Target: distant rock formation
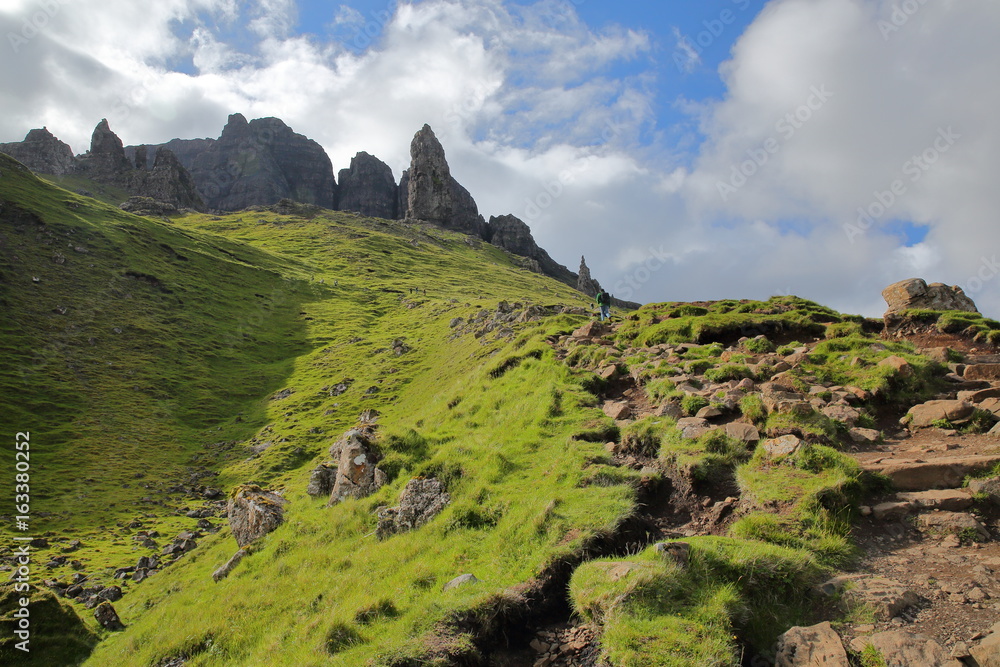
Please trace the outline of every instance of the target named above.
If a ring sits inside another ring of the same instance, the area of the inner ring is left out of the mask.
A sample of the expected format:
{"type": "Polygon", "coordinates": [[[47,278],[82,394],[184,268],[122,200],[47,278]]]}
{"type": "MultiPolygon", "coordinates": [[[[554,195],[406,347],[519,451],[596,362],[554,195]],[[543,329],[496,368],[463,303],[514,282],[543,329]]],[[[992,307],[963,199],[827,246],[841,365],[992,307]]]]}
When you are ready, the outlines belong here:
{"type": "Polygon", "coordinates": [[[898,313],[905,310],[918,309],[923,309],[944,311],[948,310],[979,313],[978,309],[972,299],[965,295],[960,286],[948,286],[941,283],[933,283],[929,285],[922,279],[914,278],[895,283],[884,289],[882,295],[888,306],[886,315],[898,313]]]}
{"type": "Polygon", "coordinates": [[[492,216],[483,229],[483,239],[512,253],[533,260],[537,265],[539,272],[552,277],[572,287],[577,285],[577,277],[569,269],[553,260],[546,251],[537,245],[527,224],[513,215],[492,216]]]}
{"type": "Polygon", "coordinates": [[[110,129],[107,119],[102,119],[93,132],[90,150],[77,158],[78,164],[78,170],[82,175],[102,183],[125,185],[129,174],[133,169],[133,164],[127,159],[121,139],[110,129]]]}
{"type": "Polygon", "coordinates": [[[356,211],[366,216],[387,219],[399,219],[399,190],[389,166],[377,158],[365,152],[359,152],[351,161],[350,168],[339,170],[339,210],[348,211],[356,211]]]}
{"type": "Polygon", "coordinates": [[[322,147],[314,141],[294,132],[278,118],[262,118],[247,122],[243,114],[231,114],[219,139],[172,140],[164,145],[130,147],[133,158],[141,162],[142,150],[168,148],[190,173],[200,197],[209,208],[228,211],[244,209],[256,205],[272,205],[284,198],[335,210],[337,190],[331,161],[322,147]]]}
{"type": "Polygon", "coordinates": [[[76,160],[69,145],[61,141],[53,135],[45,128],[30,130],[22,142],[0,143],[0,152],[5,153],[16,159],[34,172],[53,175],[73,174],[77,168],[76,160]]]}
{"type": "Polygon", "coordinates": [[[600,285],[596,281],[592,279],[589,268],[586,263],[584,256],[581,256],[581,261],[577,280],[576,289],[581,292],[591,297],[595,296],[600,290],[600,285]]]}
{"type": "Polygon", "coordinates": [[[178,160],[172,151],[162,147],[157,149],[152,170],[138,168],[129,172],[126,187],[127,191],[137,193],[141,196],[172,204],[178,207],[202,210],[206,207],[198,193],[193,178],[178,160]]]}
{"type": "Polygon", "coordinates": [[[443,148],[430,126],[425,124],[411,141],[411,164],[408,173],[406,218],[428,221],[443,227],[481,236],[485,223],[471,194],[452,177],[443,148]]]}

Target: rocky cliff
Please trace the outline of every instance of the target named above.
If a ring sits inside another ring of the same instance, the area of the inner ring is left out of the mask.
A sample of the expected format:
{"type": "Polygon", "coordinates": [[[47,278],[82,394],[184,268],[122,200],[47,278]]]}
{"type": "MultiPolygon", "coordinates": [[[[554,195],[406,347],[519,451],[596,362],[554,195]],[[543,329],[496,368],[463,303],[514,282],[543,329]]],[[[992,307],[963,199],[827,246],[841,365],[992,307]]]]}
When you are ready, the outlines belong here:
{"type": "Polygon", "coordinates": [[[572,287],[576,286],[578,277],[568,269],[552,259],[546,251],[537,245],[527,224],[511,214],[503,216],[492,216],[483,229],[483,238],[494,245],[505,249],[513,254],[528,258],[536,263],[540,272],[550,276],[572,287]]]}
{"type": "Polygon", "coordinates": [[[137,160],[137,168],[128,174],[126,188],[130,192],[183,208],[204,209],[206,205],[198,193],[193,179],[171,150],[161,147],[156,151],[152,170],[148,169],[137,160]]]}
{"type": "Polygon", "coordinates": [[[133,169],[133,165],[126,156],[122,141],[110,128],[107,119],[102,119],[93,132],[90,150],[77,158],[79,172],[89,178],[104,183],[124,185],[133,169]]]}
{"type": "Polygon", "coordinates": [[[61,141],[53,135],[45,128],[31,130],[22,142],[0,143],[0,152],[5,153],[16,159],[33,171],[39,173],[55,175],[62,175],[74,173],[77,167],[75,158],[69,145],[61,141]]]}
{"type": "Polygon", "coordinates": [[[365,152],[359,152],[351,161],[350,168],[339,170],[339,210],[348,211],[356,211],[366,216],[388,219],[399,219],[399,190],[389,166],[377,158],[365,152]]]}
{"type": "Polygon", "coordinates": [[[429,125],[424,125],[411,141],[411,164],[408,173],[406,218],[424,220],[448,228],[481,236],[485,223],[471,194],[452,177],[442,146],[429,125]]]}
{"type": "MultiPolygon", "coordinates": [[[[272,205],[285,198],[332,209],[336,208],[337,189],[331,161],[322,147],[314,141],[298,134],[278,118],[262,118],[248,122],[243,114],[231,114],[219,139],[172,140],[166,144],[146,148],[169,148],[190,173],[201,197],[209,208],[221,210],[239,210],[255,205],[272,205]]],[[[141,156],[141,147],[132,147],[132,155],[141,156]]]]}

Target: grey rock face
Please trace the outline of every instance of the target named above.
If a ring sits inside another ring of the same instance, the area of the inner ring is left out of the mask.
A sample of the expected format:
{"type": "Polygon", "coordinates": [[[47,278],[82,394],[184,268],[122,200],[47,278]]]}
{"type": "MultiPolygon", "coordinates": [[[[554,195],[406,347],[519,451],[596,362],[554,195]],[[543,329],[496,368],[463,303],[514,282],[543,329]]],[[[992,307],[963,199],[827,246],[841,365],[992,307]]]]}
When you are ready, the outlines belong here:
{"type": "Polygon", "coordinates": [[[939,283],[928,284],[922,279],[914,278],[895,283],[884,289],[882,295],[888,304],[887,315],[909,309],[952,310],[970,312],[978,312],[974,302],[957,286],[950,286],[939,283]]]}
{"type": "Polygon", "coordinates": [[[80,166],[80,171],[90,178],[105,183],[121,183],[127,173],[131,171],[133,167],[131,162],[127,159],[122,142],[118,136],[111,130],[106,119],[102,119],[93,132],[90,150],[78,158],[80,166]]]}
{"type": "Polygon", "coordinates": [[[395,181],[390,167],[380,160],[365,152],[359,152],[351,161],[350,169],[342,169],[339,173],[339,209],[345,211],[357,211],[366,216],[387,219],[397,219],[399,215],[399,188],[395,181]]]}
{"type": "Polygon", "coordinates": [[[157,149],[152,170],[140,168],[128,173],[126,188],[137,195],[147,197],[179,207],[202,210],[206,207],[198,192],[193,179],[171,150],[162,147],[157,149]]]}
{"type": "Polygon", "coordinates": [[[424,125],[411,142],[411,165],[408,172],[406,217],[432,222],[441,226],[480,236],[484,222],[472,197],[451,175],[443,148],[429,125],[424,125]]]}
{"type": "MultiPolygon", "coordinates": [[[[209,208],[223,210],[241,210],[254,205],[272,205],[284,198],[332,209],[336,208],[336,185],[330,160],[320,144],[294,132],[278,118],[263,118],[248,122],[242,114],[232,114],[219,139],[174,140],[156,148],[166,147],[175,154],[178,160],[190,173],[199,194],[209,208]]],[[[134,147],[131,152],[138,157],[140,147],[134,147]]]]}
{"type": "Polygon", "coordinates": [[[230,527],[239,547],[242,548],[277,528],[283,522],[284,506],[288,501],[277,494],[262,489],[255,485],[246,485],[238,488],[228,504],[228,516],[230,527]]]}
{"type": "Polygon", "coordinates": [[[513,215],[492,216],[488,223],[483,229],[483,238],[494,245],[503,248],[509,252],[533,260],[539,272],[551,276],[572,287],[577,286],[577,278],[571,271],[551,258],[547,252],[536,243],[527,224],[513,215]]]}
{"type": "Polygon", "coordinates": [[[13,157],[26,166],[32,171],[38,173],[56,175],[73,174],[77,168],[76,160],[70,147],[50,133],[46,128],[30,130],[22,142],[0,143],[0,151],[13,157]]]}

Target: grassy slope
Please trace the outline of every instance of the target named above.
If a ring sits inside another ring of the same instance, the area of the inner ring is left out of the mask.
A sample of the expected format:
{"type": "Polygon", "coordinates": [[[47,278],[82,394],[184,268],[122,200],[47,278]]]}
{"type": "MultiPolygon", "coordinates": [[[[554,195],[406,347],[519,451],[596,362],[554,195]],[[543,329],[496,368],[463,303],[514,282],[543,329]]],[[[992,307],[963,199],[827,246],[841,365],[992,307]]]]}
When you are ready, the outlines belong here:
{"type": "MultiPolygon", "coordinates": [[[[77,557],[92,580],[111,584],[110,572],[154,551],[137,548],[126,524],[135,519],[162,533],[161,545],[196,522],[181,513],[196,503],[167,490],[187,478],[191,466],[214,466],[221,487],[252,480],[284,489],[291,501],[286,522],[225,581],[215,585],[209,574],[236,549],[227,529],[201,540],[198,549],[143,584],[126,584],[127,596],[115,605],[129,629],[102,642],[90,660],[94,664],[147,664],[183,654],[196,664],[357,664],[372,657],[378,662],[430,655],[442,645],[435,628],[449,620],[489,616],[548,564],[578,548],[588,536],[610,529],[633,509],[633,490],[627,486],[591,486],[581,482],[606,457],[601,447],[572,437],[605,419],[573,373],[553,359],[542,337],[577,327],[583,318],[564,316],[518,326],[517,338],[453,336],[450,320],[496,309],[498,300],[582,305],[582,297],[554,281],[515,268],[503,252],[459,235],[329,212],[312,219],[267,212],[181,218],[169,223],[139,218],[50,186],[5,162],[0,165],[0,196],[45,221],[21,220],[0,230],[5,318],[1,327],[3,409],[14,429],[33,431],[33,529],[85,542],[77,557]],[[310,469],[365,408],[378,409],[391,483],[374,497],[329,509],[303,494],[310,469]],[[420,531],[379,542],[372,537],[375,506],[394,503],[407,479],[422,474],[446,478],[454,502],[442,515],[420,531]],[[442,584],[468,571],[483,583],[443,595],[442,584]],[[250,438],[274,443],[259,455],[245,447],[250,438]],[[412,350],[398,358],[389,349],[401,337],[412,350]],[[524,360],[503,374],[491,373],[511,357],[524,360]],[[347,380],[348,392],[332,397],[328,387],[347,380]],[[294,391],[282,400],[273,395],[281,388],[294,391]]],[[[41,665],[70,661],[54,640],[51,653],[33,653],[41,665]]],[[[37,563],[58,552],[57,544],[34,555],[37,563]]],[[[67,565],[46,575],[66,579],[72,571],[67,565]]],[[[450,632],[447,642],[463,644],[461,633],[450,632]]]]}

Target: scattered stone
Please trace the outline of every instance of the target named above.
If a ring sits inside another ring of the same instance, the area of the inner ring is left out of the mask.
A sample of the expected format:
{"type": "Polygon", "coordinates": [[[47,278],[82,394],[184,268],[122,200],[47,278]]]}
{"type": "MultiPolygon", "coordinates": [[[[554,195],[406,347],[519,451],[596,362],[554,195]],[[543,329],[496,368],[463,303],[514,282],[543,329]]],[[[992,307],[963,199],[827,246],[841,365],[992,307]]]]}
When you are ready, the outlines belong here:
{"type": "Polygon", "coordinates": [[[759,431],[754,425],[735,422],[725,425],[725,430],[727,437],[747,443],[753,443],[758,442],[761,438],[759,431]]]}
{"type": "Polygon", "coordinates": [[[624,402],[618,402],[610,401],[604,404],[603,409],[605,414],[612,419],[617,421],[627,419],[631,414],[631,409],[628,403],[624,402]]]}
{"type": "Polygon", "coordinates": [[[855,443],[864,444],[873,444],[879,442],[882,438],[882,434],[879,430],[856,427],[849,429],[849,436],[855,443]]]}
{"type": "Polygon", "coordinates": [[[883,502],[872,507],[873,516],[878,520],[884,521],[901,519],[908,515],[912,508],[911,502],[883,502]]]}
{"type": "Polygon", "coordinates": [[[110,602],[105,601],[99,604],[96,609],[94,614],[95,618],[100,625],[106,629],[112,631],[120,631],[125,629],[116,611],[110,602]]]}
{"type": "Polygon", "coordinates": [[[230,527],[237,544],[242,548],[277,528],[283,522],[284,506],[288,501],[276,493],[263,490],[259,486],[250,484],[237,487],[229,501],[227,511],[230,527]]]}
{"type": "Polygon", "coordinates": [[[963,489],[946,489],[942,490],[931,490],[919,492],[902,492],[896,494],[897,500],[908,504],[917,509],[953,511],[962,511],[972,506],[973,502],[971,494],[963,489]]]}
{"type": "Polygon", "coordinates": [[[706,406],[698,411],[695,417],[707,420],[723,416],[723,412],[715,406],[706,406]]]}
{"type": "Polygon", "coordinates": [[[978,312],[974,302],[957,286],[949,286],[939,283],[927,284],[923,279],[913,278],[894,283],[883,290],[882,295],[888,306],[886,315],[898,313],[905,310],[919,309],[936,310],[951,310],[967,312],[978,312]]]}
{"type": "Polygon", "coordinates": [[[897,374],[903,377],[907,377],[913,375],[913,368],[906,360],[901,357],[893,355],[882,360],[876,365],[879,367],[889,367],[895,370],[897,374]]]}
{"type": "Polygon", "coordinates": [[[688,564],[690,555],[690,545],[684,542],[666,542],[662,543],[657,543],[654,548],[657,553],[666,560],[673,562],[681,568],[686,568],[688,564]]]}
{"type": "Polygon", "coordinates": [[[860,653],[868,643],[878,650],[887,665],[941,667],[962,667],[962,663],[950,657],[943,647],[932,639],[924,635],[910,633],[899,630],[895,630],[875,634],[869,637],[855,639],[850,645],[860,653]]]}
{"type": "Polygon", "coordinates": [[[465,574],[457,577],[446,583],[443,588],[443,592],[459,588],[464,586],[477,584],[480,580],[472,574],[465,574]]]}
{"type": "Polygon", "coordinates": [[[888,621],[898,616],[908,608],[917,605],[920,599],[917,593],[899,582],[885,578],[866,575],[850,575],[834,579],[843,589],[843,599],[851,605],[867,605],[873,610],[875,618],[880,621],[888,621]],[[847,583],[854,584],[848,588],[847,583]]]}
{"type": "Polygon", "coordinates": [[[961,536],[970,534],[975,535],[977,540],[989,540],[989,534],[985,527],[971,514],[956,512],[933,512],[926,514],[921,514],[918,518],[918,526],[928,532],[950,534],[961,536]]]}
{"type": "Polygon", "coordinates": [[[776,660],[776,667],[811,667],[815,666],[846,667],[850,665],[846,651],[840,638],[828,621],[809,627],[793,627],[778,638],[776,660]]]}
{"type": "Polygon", "coordinates": [[[241,548],[223,565],[216,570],[212,576],[214,581],[218,582],[227,577],[231,572],[242,560],[248,553],[246,550],[241,548]]]}
{"type": "Polygon", "coordinates": [[[1000,364],[976,364],[967,366],[963,376],[966,381],[995,381],[1000,380],[1000,364]]]}
{"type": "Polygon", "coordinates": [[[918,491],[939,488],[954,488],[960,486],[967,476],[990,469],[1000,461],[1000,455],[978,455],[963,457],[941,457],[930,461],[889,459],[864,466],[867,471],[884,475],[889,477],[896,489],[904,491],[918,491]]]}
{"type": "Polygon", "coordinates": [[[966,401],[952,400],[933,400],[913,407],[908,411],[907,416],[910,428],[925,428],[933,426],[935,422],[944,420],[954,424],[958,424],[968,421],[975,410],[975,406],[966,401]]]}
{"type": "Polygon", "coordinates": [[[415,478],[408,482],[400,497],[400,505],[393,508],[382,508],[378,510],[378,525],[375,533],[379,539],[384,539],[396,533],[413,530],[425,524],[444,509],[450,502],[450,495],[446,493],[440,480],[433,478],[415,478]]]}
{"type": "Polygon", "coordinates": [[[327,463],[321,463],[312,471],[309,482],[306,489],[307,494],[313,497],[329,497],[335,484],[337,473],[337,467],[327,463]]]}
{"type": "Polygon", "coordinates": [[[769,456],[773,458],[791,455],[800,450],[804,443],[801,439],[793,435],[787,435],[777,438],[766,440],[761,445],[769,456]]]}

